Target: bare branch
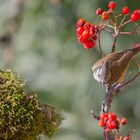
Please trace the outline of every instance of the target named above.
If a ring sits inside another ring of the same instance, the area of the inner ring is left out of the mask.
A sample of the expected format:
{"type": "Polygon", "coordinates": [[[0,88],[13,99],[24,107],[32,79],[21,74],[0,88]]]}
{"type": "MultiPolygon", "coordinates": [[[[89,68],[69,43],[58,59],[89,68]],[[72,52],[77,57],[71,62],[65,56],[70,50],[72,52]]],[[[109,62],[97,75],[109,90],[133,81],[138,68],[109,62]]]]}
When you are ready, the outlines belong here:
{"type": "Polygon", "coordinates": [[[99,30],[97,35],[98,41],[98,45],[100,52],[101,56],[104,57],[104,55],[102,51],[100,39],[100,32],[102,31],[99,30]]]}
{"type": "Polygon", "coordinates": [[[120,92],[122,88],[124,88],[129,84],[135,80],[136,80],[137,77],[140,76],[140,72],[138,72],[138,74],[137,72],[135,76],[134,76],[129,80],[120,85],[115,88],[115,93],[116,93],[120,92]]]}
{"type": "Polygon", "coordinates": [[[131,31],[133,32],[120,32],[121,35],[127,35],[136,34],[140,34],[140,32],[136,31],[138,32],[135,31],[131,31]]]}
{"type": "Polygon", "coordinates": [[[121,24],[119,28],[121,28],[127,24],[133,21],[129,20],[127,21],[122,24],[121,24]]]}
{"type": "Polygon", "coordinates": [[[116,43],[119,33],[119,29],[117,29],[117,26],[115,29],[114,40],[112,48],[112,53],[116,52],[115,51],[116,45],[116,43]]]}

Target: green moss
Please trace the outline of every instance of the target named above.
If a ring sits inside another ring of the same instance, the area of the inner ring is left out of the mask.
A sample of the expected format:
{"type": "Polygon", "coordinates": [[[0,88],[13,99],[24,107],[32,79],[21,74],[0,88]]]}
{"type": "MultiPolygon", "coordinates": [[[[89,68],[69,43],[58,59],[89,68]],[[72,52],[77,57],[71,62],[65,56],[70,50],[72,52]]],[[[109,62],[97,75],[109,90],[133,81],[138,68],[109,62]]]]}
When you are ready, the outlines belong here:
{"type": "Polygon", "coordinates": [[[11,70],[0,70],[0,139],[3,140],[35,140],[37,135],[41,134],[45,134],[49,137],[51,137],[57,133],[59,129],[59,127],[63,118],[61,112],[58,111],[54,108],[48,105],[41,104],[38,100],[36,96],[36,94],[27,94],[24,89],[25,83],[20,80],[19,76],[15,76],[12,72],[11,70]]]}

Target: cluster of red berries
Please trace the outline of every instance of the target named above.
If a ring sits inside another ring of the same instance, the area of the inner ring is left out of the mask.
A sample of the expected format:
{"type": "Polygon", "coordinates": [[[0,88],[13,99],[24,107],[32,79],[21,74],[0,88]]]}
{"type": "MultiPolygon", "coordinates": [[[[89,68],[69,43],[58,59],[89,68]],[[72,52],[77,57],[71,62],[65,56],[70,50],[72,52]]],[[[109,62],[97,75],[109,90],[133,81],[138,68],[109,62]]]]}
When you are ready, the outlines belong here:
{"type": "Polygon", "coordinates": [[[131,15],[131,20],[135,22],[140,19],[140,9],[136,9],[131,15]]]}
{"type": "MultiPolygon", "coordinates": [[[[130,16],[131,21],[135,22],[140,19],[140,9],[137,9],[134,11],[133,12],[130,16]]],[[[129,14],[130,12],[129,8],[126,6],[122,8],[122,13],[125,15],[129,14]]]]}
{"type": "Polygon", "coordinates": [[[128,135],[129,136],[122,137],[122,136],[118,138],[115,138],[115,140],[131,140],[130,136],[128,135]]]}
{"type": "Polygon", "coordinates": [[[110,130],[117,129],[119,129],[120,124],[121,125],[125,125],[127,121],[126,118],[118,119],[116,114],[112,112],[108,113],[110,114],[106,113],[103,113],[100,117],[99,124],[100,126],[110,130]]]}
{"type": "Polygon", "coordinates": [[[77,35],[79,42],[81,42],[84,46],[84,48],[89,49],[94,47],[95,46],[95,42],[97,38],[96,34],[96,30],[95,25],[91,24],[84,19],[79,19],[77,22],[77,35]]]}
{"type": "MultiPolygon", "coordinates": [[[[97,9],[96,12],[97,15],[101,15],[102,19],[105,20],[109,19],[110,17],[110,15],[112,12],[116,7],[116,3],[112,1],[111,0],[109,4],[108,5],[108,9],[109,7],[108,11],[104,11],[100,8],[97,9]]],[[[136,9],[131,15],[130,17],[131,21],[136,22],[139,18],[140,20],[140,9],[136,9]]],[[[126,6],[124,7],[123,7],[121,11],[122,11],[122,14],[126,15],[130,13],[130,11],[128,7],[126,6]]]]}
{"type": "Polygon", "coordinates": [[[104,11],[100,8],[97,9],[96,12],[97,15],[101,15],[102,19],[105,20],[109,19],[110,15],[110,14],[112,11],[113,10],[116,8],[116,3],[112,1],[111,0],[109,4],[108,5],[108,9],[109,7],[108,11],[104,11]]]}

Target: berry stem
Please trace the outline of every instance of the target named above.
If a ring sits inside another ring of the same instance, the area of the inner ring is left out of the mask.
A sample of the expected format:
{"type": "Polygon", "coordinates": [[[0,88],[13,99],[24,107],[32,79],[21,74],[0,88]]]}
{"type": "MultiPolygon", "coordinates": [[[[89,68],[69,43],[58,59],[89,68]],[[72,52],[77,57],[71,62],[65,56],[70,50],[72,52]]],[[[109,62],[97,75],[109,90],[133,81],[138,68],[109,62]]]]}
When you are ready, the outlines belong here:
{"type": "Polygon", "coordinates": [[[116,14],[116,19],[122,16],[122,14],[118,14],[117,16],[116,14]]]}
{"type": "Polygon", "coordinates": [[[140,32],[133,31],[131,32],[120,32],[121,35],[127,35],[136,34],[140,34],[140,32]]]}
{"type": "Polygon", "coordinates": [[[107,130],[104,130],[104,133],[106,140],[113,140],[112,137],[112,132],[107,130]]]}
{"type": "Polygon", "coordinates": [[[116,52],[115,51],[116,45],[116,43],[119,33],[119,28],[118,30],[116,26],[115,29],[114,40],[112,48],[112,53],[116,52]]]}
{"type": "Polygon", "coordinates": [[[105,131],[105,134],[106,140],[109,140],[107,131],[105,131]]]}
{"type": "Polygon", "coordinates": [[[93,111],[92,109],[91,112],[91,116],[97,120],[99,121],[100,120],[100,116],[97,116],[93,111]]]}
{"type": "Polygon", "coordinates": [[[105,25],[108,27],[114,29],[114,27],[110,25],[105,25]]]}
{"type": "Polygon", "coordinates": [[[120,25],[122,25],[124,21],[125,20],[127,15],[124,15],[123,19],[121,20],[120,25]]]}
{"type": "Polygon", "coordinates": [[[116,25],[115,17],[113,21],[113,19],[111,20],[110,18],[109,22],[114,26],[116,25]]]}
{"type": "Polygon", "coordinates": [[[108,29],[104,28],[102,29],[100,29],[109,33],[112,33],[112,31],[108,29]]]}
{"type": "Polygon", "coordinates": [[[127,21],[122,24],[121,24],[119,28],[121,28],[127,24],[133,21],[129,20],[127,21]]]}
{"type": "Polygon", "coordinates": [[[100,29],[97,34],[98,42],[98,48],[99,46],[101,56],[104,57],[104,55],[102,51],[100,38],[100,31],[101,33],[100,29]]]}

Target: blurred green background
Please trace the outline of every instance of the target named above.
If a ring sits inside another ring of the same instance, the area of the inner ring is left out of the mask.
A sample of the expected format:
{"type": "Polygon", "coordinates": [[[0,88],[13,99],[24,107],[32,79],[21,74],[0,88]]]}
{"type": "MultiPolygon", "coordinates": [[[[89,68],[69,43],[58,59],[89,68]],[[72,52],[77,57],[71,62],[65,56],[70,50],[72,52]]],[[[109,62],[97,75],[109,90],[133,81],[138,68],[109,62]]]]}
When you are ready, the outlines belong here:
{"type": "MultiPolygon", "coordinates": [[[[19,11],[17,4],[18,2],[23,1],[24,5],[20,15],[20,21],[17,21],[18,30],[12,33],[12,47],[7,43],[0,42],[0,64],[1,68],[10,68],[21,75],[22,79],[26,80],[27,91],[37,93],[40,100],[45,103],[45,102],[64,110],[65,119],[62,124],[60,133],[51,140],[99,140],[104,139],[102,130],[98,125],[98,124],[90,115],[91,108],[99,114],[101,107],[101,102],[104,96],[104,88],[93,79],[91,68],[94,63],[100,57],[97,46],[90,50],[85,50],[77,40],[76,31],[76,20],[82,17],[96,25],[99,21],[99,17],[95,15],[95,10],[99,7],[106,9],[109,2],[109,0],[24,0],[0,0],[0,37],[6,34],[11,26],[11,20],[19,11]],[[7,59],[7,55],[12,55],[8,61],[7,59]]],[[[136,133],[132,136],[134,140],[138,140],[140,137],[140,89],[139,84],[140,80],[138,77],[123,93],[121,96],[115,96],[111,110],[117,113],[120,117],[124,116],[128,118],[128,125],[122,129],[122,133],[126,134],[129,130],[136,129],[136,133]]],[[[117,50],[123,50],[127,48],[131,48],[133,44],[140,41],[140,35],[132,35],[130,36],[120,36],[118,39],[118,46],[117,50]]],[[[130,7],[131,11],[140,7],[140,0],[114,0],[117,4],[116,11],[120,11],[121,8],[126,5],[130,7]]],[[[111,49],[112,39],[111,35],[103,33],[101,39],[102,43],[102,47],[105,53],[109,53],[111,49]]],[[[138,71],[137,64],[135,60],[130,68],[128,78],[138,71]]],[[[128,30],[133,29],[134,25],[131,25],[123,29],[128,30]]],[[[48,139],[44,136],[41,136],[42,140],[48,139]]],[[[137,58],[137,63],[140,59],[140,54],[137,58]]]]}

